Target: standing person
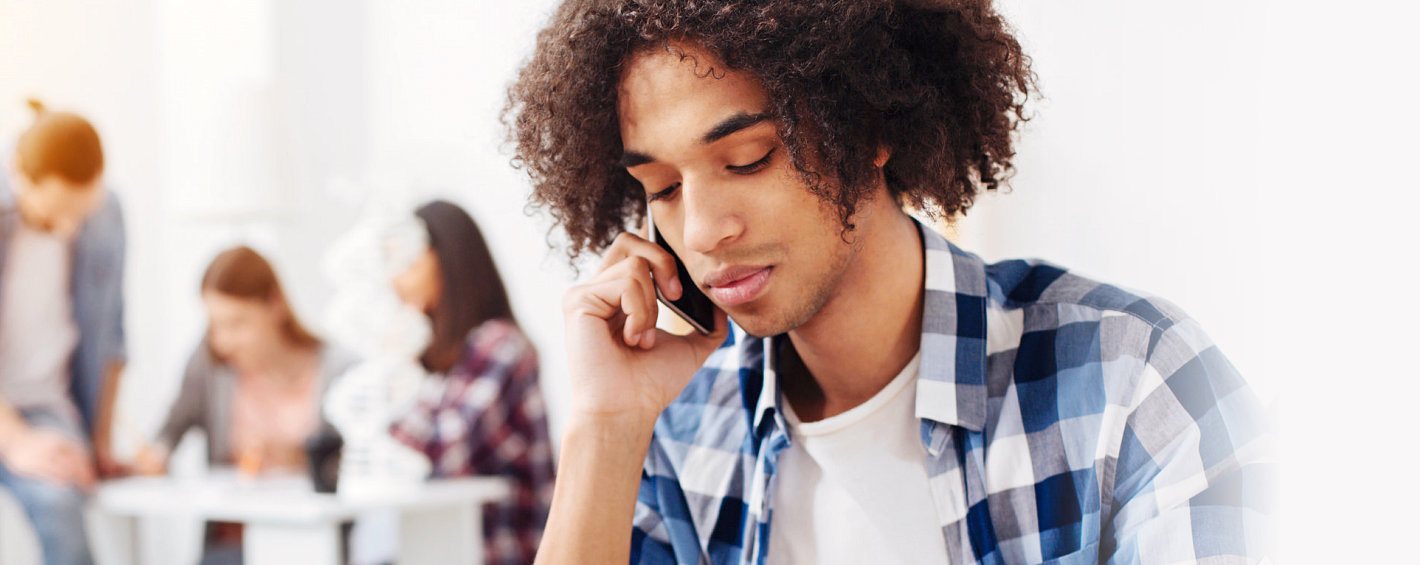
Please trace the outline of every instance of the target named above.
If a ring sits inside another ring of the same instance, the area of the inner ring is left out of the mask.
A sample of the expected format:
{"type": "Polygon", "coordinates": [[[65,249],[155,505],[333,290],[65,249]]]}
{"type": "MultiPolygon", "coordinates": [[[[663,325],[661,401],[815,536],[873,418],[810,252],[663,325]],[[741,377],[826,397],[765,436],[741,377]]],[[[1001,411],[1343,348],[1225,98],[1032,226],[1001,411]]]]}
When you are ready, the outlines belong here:
{"type": "MultiPolygon", "coordinates": [[[[261,254],[241,245],[218,254],[203,273],[200,289],[208,320],[208,331],[188,362],[179,394],[154,443],[140,450],[133,466],[141,474],[163,474],[171,451],[190,428],[205,430],[209,466],[238,466],[246,473],[306,474],[305,442],[322,428],[321,402],[327,389],[356,361],[349,353],[325,343],[308,331],[292,310],[273,267],[261,254]]],[[[240,527],[235,524],[208,524],[204,563],[240,563],[240,527]]]]}
{"type": "Polygon", "coordinates": [[[392,282],[400,300],[428,315],[434,333],[421,361],[434,376],[425,382],[414,408],[391,428],[395,438],[430,457],[433,477],[484,475],[506,476],[514,482],[513,495],[503,503],[485,505],[483,513],[485,564],[531,564],[545,524],[553,487],[553,462],[535,350],[517,324],[492,256],[477,226],[465,211],[450,202],[434,201],[419,208],[416,213],[427,229],[429,247],[392,282]]]}
{"type": "Polygon", "coordinates": [[[19,500],[36,530],[46,565],[91,563],[83,517],[84,494],[99,476],[112,476],[122,471],[110,455],[110,431],[119,377],[126,362],[123,323],[124,224],[118,201],[103,184],[104,156],[97,130],[85,119],[72,113],[46,111],[40,103],[30,102],[37,117],[6,156],[0,176],[0,485],[19,500]]]}
{"type": "Polygon", "coordinates": [[[1170,303],[1102,284],[1039,261],[983,262],[903,212],[909,205],[951,218],[1012,172],[1013,135],[1035,81],[1019,43],[989,2],[864,1],[860,2],[567,0],[556,11],[509,96],[508,116],[518,164],[532,176],[534,201],[548,207],[567,233],[573,252],[602,251],[602,267],[563,297],[573,404],[563,439],[556,490],[539,563],[1251,563],[1267,554],[1270,466],[1259,402],[1232,366],[1192,319],[1170,303]],[[670,299],[701,291],[721,310],[711,335],[678,336],[656,330],[657,288],[670,299]],[[629,229],[648,212],[695,284],[681,288],[673,255],[629,229]]]}

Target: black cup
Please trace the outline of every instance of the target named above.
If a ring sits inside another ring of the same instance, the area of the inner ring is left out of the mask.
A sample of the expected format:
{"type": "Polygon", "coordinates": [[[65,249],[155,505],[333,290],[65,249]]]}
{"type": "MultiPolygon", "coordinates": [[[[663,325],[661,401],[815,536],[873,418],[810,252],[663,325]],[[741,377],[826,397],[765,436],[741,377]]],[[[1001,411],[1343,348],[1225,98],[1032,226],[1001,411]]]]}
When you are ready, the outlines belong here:
{"type": "Polygon", "coordinates": [[[343,440],[334,429],[326,427],[306,440],[305,446],[310,477],[315,491],[319,493],[334,493],[337,486],[343,440]]]}

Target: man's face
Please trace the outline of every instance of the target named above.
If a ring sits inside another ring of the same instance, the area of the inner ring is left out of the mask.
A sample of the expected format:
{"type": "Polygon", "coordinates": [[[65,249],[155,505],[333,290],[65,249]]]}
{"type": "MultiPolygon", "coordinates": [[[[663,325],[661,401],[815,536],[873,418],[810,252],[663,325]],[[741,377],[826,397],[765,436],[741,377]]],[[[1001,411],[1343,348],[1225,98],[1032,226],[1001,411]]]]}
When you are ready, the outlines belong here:
{"type": "Polygon", "coordinates": [[[16,199],[21,218],[31,228],[47,232],[66,239],[74,236],[102,201],[103,195],[98,178],[85,184],[74,183],[54,174],[46,175],[35,182],[19,171],[18,166],[12,166],[11,184],[15,187],[16,199]]]}
{"type": "Polygon", "coordinates": [[[670,50],[656,48],[632,56],[619,82],[618,109],[627,170],[645,189],[658,230],[683,261],[698,286],[751,335],[767,336],[792,330],[807,322],[831,299],[856,250],[844,241],[836,209],[810,191],[792,166],[769,113],[769,97],[755,79],[741,72],[726,71],[716,57],[695,45],[679,43],[670,50]]]}

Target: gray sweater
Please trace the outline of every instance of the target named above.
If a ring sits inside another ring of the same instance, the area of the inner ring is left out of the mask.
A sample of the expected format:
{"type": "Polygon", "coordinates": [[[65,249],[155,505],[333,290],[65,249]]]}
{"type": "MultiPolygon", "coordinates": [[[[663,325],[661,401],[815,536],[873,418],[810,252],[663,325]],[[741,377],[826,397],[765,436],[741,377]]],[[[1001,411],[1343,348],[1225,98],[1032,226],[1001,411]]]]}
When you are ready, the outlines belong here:
{"type": "MultiPolygon", "coordinates": [[[[157,444],[171,451],[190,428],[199,427],[206,432],[208,465],[230,465],[234,463],[230,449],[231,406],[234,399],[237,374],[232,367],[215,359],[204,340],[189,359],[180,391],[156,439],[157,444]]],[[[353,355],[337,347],[323,344],[319,346],[319,392],[311,406],[323,428],[328,426],[321,412],[321,403],[331,384],[357,361],[353,355]]]]}

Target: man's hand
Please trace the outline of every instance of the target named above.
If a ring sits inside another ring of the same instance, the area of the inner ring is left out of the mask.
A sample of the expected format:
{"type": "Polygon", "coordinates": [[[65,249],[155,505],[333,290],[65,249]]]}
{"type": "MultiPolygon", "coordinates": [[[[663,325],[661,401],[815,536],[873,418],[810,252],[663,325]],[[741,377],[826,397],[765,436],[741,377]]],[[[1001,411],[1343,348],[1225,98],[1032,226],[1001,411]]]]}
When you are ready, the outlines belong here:
{"type": "Polygon", "coordinates": [[[94,459],[99,479],[106,479],[119,478],[131,474],[131,469],[113,457],[109,435],[106,431],[95,436],[93,444],[94,459]]]}
{"type": "Polygon", "coordinates": [[[652,242],[631,233],[621,233],[610,246],[596,275],[587,282],[572,288],[564,295],[563,305],[575,417],[629,417],[649,426],[664,408],[677,397],[711,352],[724,341],[728,325],[724,313],[717,310],[714,334],[678,336],[655,329],[658,309],[655,284],[668,299],[678,299],[683,291],[679,284],[674,257],[652,242]]]}
{"type": "Polygon", "coordinates": [[[44,480],[56,483],[76,486],[84,490],[90,490],[96,480],[93,463],[84,445],[74,438],[54,430],[37,427],[32,427],[16,434],[0,453],[0,459],[10,471],[18,475],[44,480]]]}
{"type": "Polygon", "coordinates": [[[659,283],[662,294],[673,300],[681,295],[674,258],[660,247],[635,234],[623,233],[613,242],[596,274],[587,282],[568,290],[563,300],[573,404],[572,413],[565,428],[553,502],[537,557],[538,564],[626,564],[629,558],[632,523],[640,475],[656,418],[683,390],[698,369],[724,339],[729,325],[725,314],[717,310],[714,334],[678,336],[655,329],[658,308],[654,285],[659,283]]]}
{"type": "Polygon", "coordinates": [[[98,477],[105,480],[112,479],[121,478],[132,474],[132,468],[114,458],[111,453],[106,449],[102,451],[96,450],[94,458],[98,477]]]}

